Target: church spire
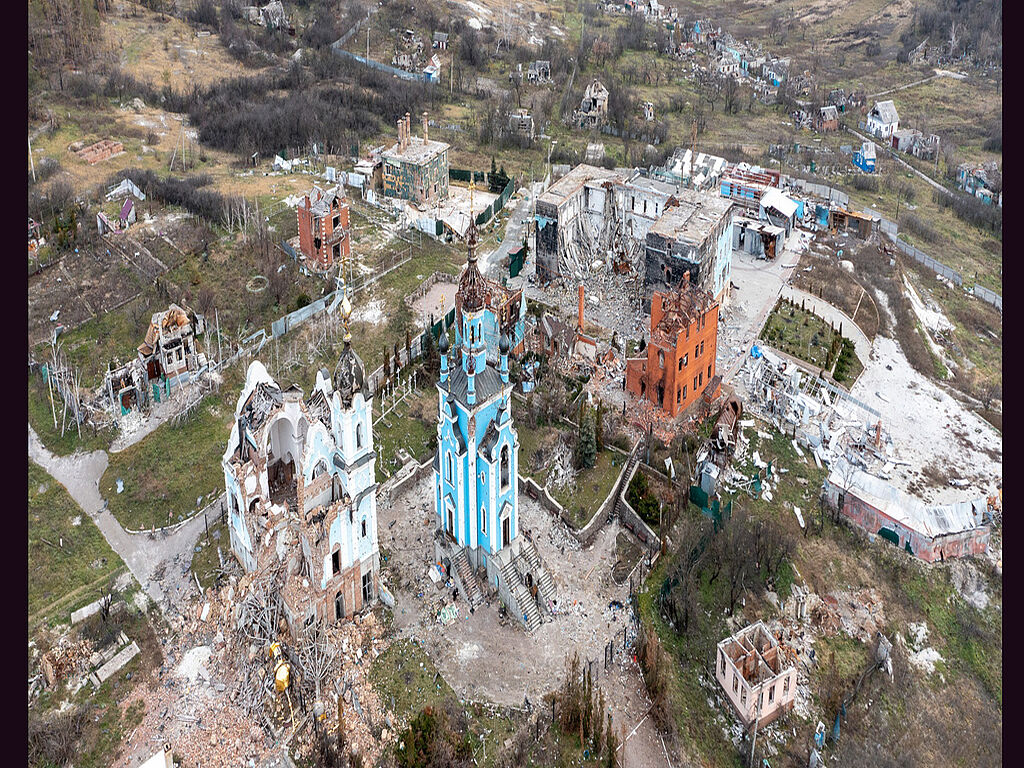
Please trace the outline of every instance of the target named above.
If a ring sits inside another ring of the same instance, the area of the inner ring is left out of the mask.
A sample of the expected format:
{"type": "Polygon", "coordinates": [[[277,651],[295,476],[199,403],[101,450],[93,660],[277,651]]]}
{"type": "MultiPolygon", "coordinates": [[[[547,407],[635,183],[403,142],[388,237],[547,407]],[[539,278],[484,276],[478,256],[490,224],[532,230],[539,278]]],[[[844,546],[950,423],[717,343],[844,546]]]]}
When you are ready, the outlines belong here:
{"type": "Polygon", "coordinates": [[[472,198],[475,185],[471,179],[470,188],[471,201],[470,214],[470,221],[466,236],[467,246],[467,263],[459,282],[458,292],[461,296],[461,306],[463,312],[476,312],[484,309],[486,287],[484,279],[478,268],[476,255],[477,237],[477,230],[472,198]]]}

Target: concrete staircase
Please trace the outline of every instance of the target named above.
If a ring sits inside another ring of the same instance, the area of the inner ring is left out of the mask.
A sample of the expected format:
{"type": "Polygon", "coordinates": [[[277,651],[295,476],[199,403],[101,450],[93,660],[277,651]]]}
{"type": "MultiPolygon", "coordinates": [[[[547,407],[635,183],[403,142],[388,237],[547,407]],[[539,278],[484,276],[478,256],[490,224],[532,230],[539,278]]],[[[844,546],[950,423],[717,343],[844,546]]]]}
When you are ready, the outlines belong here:
{"type": "Polygon", "coordinates": [[[472,608],[477,608],[484,602],[484,595],[478,579],[469,562],[465,549],[460,547],[452,562],[452,567],[457,575],[462,588],[463,595],[472,608]]]}
{"type": "Polygon", "coordinates": [[[537,583],[540,595],[549,602],[553,602],[556,596],[555,585],[549,572],[544,568],[539,555],[532,541],[525,538],[521,540],[520,555],[537,579],[537,583]]]}
{"type": "Polygon", "coordinates": [[[506,560],[502,568],[501,577],[511,594],[516,605],[510,606],[517,620],[523,621],[525,616],[525,627],[528,633],[534,631],[542,622],[541,614],[534,599],[524,584],[520,576],[514,567],[512,558],[506,560]]]}
{"type": "Polygon", "coordinates": [[[639,461],[639,450],[634,450],[629,457],[625,471],[622,477],[622,485],[617,489],[616,494],[614,507],[616,515],[621,519],[621,511],[624,505],[622,498],[628,489],[628,484],[631,479],[631,474],[639,461]]]}

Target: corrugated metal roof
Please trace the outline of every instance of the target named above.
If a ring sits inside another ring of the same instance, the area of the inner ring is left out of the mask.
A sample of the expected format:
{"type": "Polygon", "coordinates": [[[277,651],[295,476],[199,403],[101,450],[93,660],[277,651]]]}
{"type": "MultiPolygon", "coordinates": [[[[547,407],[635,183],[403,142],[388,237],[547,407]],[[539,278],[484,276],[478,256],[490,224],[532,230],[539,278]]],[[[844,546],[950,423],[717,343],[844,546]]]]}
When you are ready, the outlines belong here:
{"type": "Polygon", "coordinates": [[[930,506],[879,478],[855,468],[841,457],[834,461],[828,477],[830,484],[863,501],[903,525],[931,538],[975,529],[983,525],[983,514],[987,501],[983,498],[947,505],[930,506]]]}

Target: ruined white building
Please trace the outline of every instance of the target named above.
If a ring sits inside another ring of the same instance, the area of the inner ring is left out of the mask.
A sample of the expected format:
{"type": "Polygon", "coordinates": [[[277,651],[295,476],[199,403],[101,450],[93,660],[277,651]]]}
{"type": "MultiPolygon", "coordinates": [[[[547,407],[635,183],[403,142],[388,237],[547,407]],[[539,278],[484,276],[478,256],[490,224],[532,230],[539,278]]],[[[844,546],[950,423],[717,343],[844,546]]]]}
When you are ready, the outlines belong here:
{"type": "Polygon", "coordinates": [[[293,634],[316,618],[332,621],[350,617],[376,599],[379,568],[375,467],[372,427],[372,398],[366,389],[363,363],[351,348],[347,332],[345,346],[332,376],[324,369],[318,372],[312,393],[307,399],[295,384],[282,390],[259,361],[251,363],[235,411],[235,420],[222,462],[228,499],[231,549],[247,572],[284,568],[284,584],[281,594],[293,634]]]}

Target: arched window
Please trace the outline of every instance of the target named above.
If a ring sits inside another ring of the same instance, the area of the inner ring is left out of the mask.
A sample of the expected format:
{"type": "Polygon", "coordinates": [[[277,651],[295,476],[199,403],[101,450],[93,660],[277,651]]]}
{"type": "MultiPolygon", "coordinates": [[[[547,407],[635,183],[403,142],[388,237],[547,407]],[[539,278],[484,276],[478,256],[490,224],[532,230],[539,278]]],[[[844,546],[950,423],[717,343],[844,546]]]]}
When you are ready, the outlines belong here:
{"type": "Polygon", "coordinates": [[[363,432],[362,430],[363,426],[361,422],[356,424],[356,448],[361,450],[363,439],[363,432]]]}
{"type": "Polygon", "coordinates": [[[500,472],[501,486],[502,490],[507,489],[510,483],[510,451],[508,445],[504,445],[501,450],[500,461],[500,472]]]}
{"type": "Polygon", "coordinates": [[[364,518],[361,522],[361,534],[363,538],[365,538],[367,534],[367,528],[366,521],[364,518]]]}
{"type": "Polygon", "coordinates": [[[335,619],[339,620],[345,617],[344,598],[342,592],[338,591],[335,598],[335,619]]]}
{"type": "Polygon", "coordinates": [[[313,470],[312,479],[317,479],[321,475],[327,471],[327,465],[323,460],[319,460],[313,470]]]}
{"type": "Polygon", "coordinates": [[[659,362],[659,366],[660,368],[664,368],[664,363],[665,359],[664,352],[659,350],[658,357],[659,362]]]}
{"type": "Polygon", "coordinates": [[[449,483],[453,482],[452,481],[452,458],[450,452],[446,456],[446,478],[449,483]]]}

